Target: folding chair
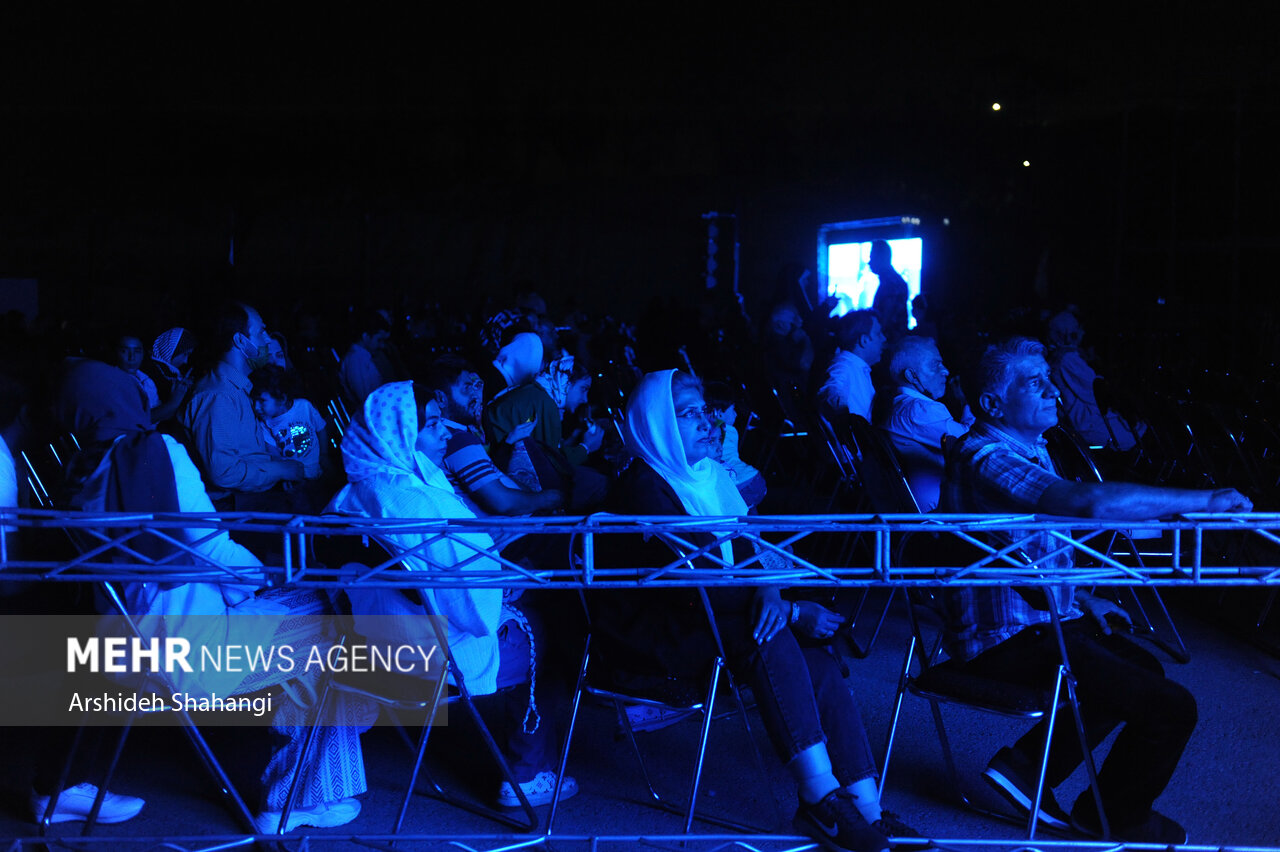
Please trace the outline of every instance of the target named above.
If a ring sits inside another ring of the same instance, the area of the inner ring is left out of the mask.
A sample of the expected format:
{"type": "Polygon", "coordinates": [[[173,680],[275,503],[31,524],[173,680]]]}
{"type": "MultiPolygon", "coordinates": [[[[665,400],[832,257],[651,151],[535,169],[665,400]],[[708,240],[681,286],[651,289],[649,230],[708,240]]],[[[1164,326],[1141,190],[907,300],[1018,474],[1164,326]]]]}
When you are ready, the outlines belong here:
{"type": "MultiPolygon", "coordinates": [[[[874,428],[861,416],[851,415],[845,423],[843,432],[836,434],[849,452],[857,475],[863,486],[866,501],[872,511],[878,514],[920,514],[920,509],[912,493],[893,446],[882,432],[874,428]]],[[[870,654],[897,593],[896,587],[891,589],[876,620],[875,627],[864,645],[858,643],[854,634],[850,631],[850,646],[856,656],[863,658],[870,654]]],[[[903,535],[898,537],[893,547],[896,561],[902,560],[909,537],[903,535]]],[[[864,592],[853,617],[855,628],[858,617],[871,594],[869,590],[864,592]]]]}
{"type": "Polygon", "coordinates": [[[590,606],[585,594],[581,595],[588,622],[588,630],[571,707],[570,721],[566,731],[558,771],[557,787],[548,817],[547,834],[552,832],[559,799],[559,788],[564,777],[583,696],[588,695],[613,704],[637,760],[650,799],[647,803],[664,811],[685,816],[684,833],[690,833],[695,819],[746,833],[768,833],[771,829],[697,812],[697,803],[711,727],[722,674],[736,705],[735,712],[740,718],[758,768],[767,790],[769,781],[740,690],[727,666],[725,652],[709,599],[704,589],[698,588],[699,595],[718,653],[709,666],[704,684],[686,683],[688,695],[661,698],[615,686],[601,673],[599,665],[593,666],[593,637],[590,606]],[[663,797],[655,788],[631,723],[624,708],[626,704],[646,706],[675,713],[688,713],[701,719],[698,744],[689,786],[687,805],[682,807],[663,797]]]}
{"type": "MultiPolygon", "coordinates": [[[[316,719],[323,720],[331,695],[345,694],[366,699],[389,711],[399,726],[398,713],[421,712],[425,717],[414,749],[414,760],[408,785],[392,830],[393,835],[400,833],[420,776],[425,776],[431,785],[432,797],[522,831],[534,831],[538,824],[537,815],[513,775],[509,765],[477,708],[460,669],[454,661],[447,638],[447,629],[438,615],[427,610],[425,599],[414,589],[389,590],[388,594],[403,594],[411,604],[423,608],[422,624],[428,625],[442,656],[443,664],[438,677],[430,678],[414,674],[382,673],[370,674],[336,673],[327,681],[319,699],[316,719]],[[448,791],[433,779],[423,763],[431,730],[440,706],[461,706],[478,729],[485,746],[505,781],[512,785],[525,817],[522,821],[501,810],[448,791]]],[[[353,536],[333,536],[316,548],[317,559],[328,564],[373,566],[395,561],[391,547],[371,536],[361,542],[353,536]]],[[[314,724],[307,735],[299,762],[299,769],[310,756],[315,734],[314,724]]],[[[291,789],[280,823],[284,827],[296,798],[296,789],[291,789]]],[[[354,632],[353,626],[343,640],[347,641],[354,632]]],[[[294,788],[301,774],[295,771],[294,788]]]]}
{"type": "MultiPolygon", "coordinates": [[[[1050,457],[1060,476],[1080,482],[1099,483],[1104,481],[1100,471],[1083,442],[1073,432],[1059,424],[1045,432],[1050,457]]],[[[1189,651],[1157,588],[1149,587],[1153,606],[1160,614],[1172,637],[1171,643],[1159,635],[1141,599],[1138,587],[1125,587],[1132,597],[1134,614],[1138,616],[1134,634],[1150,641],[1176,661],[1186,663],[1190,658],[1189,651]]],[[[1104,553],[1108,556],[1117,556],[1116,549],[1117,542],[1123,542],[1136,567],[1145,567],[1143,553],[1132,531],[1116,530],[1111,532],[1104,553]]]]}
{"type": "MultiPolygon", "coordinates": [[[[165,705],[160,709],[147,712],[172,712],[178,716],[183,730],[205,769],[231,808],[235,818],[251,833],[256,832],[252,814],[187,709],[165,705]]],[[[121,728],[99,787],[99,791],[81,833],[87,837],[94,828],[103,799],[110,784],[134,722],[140,713],[131,713],[121,728]]],[[[132,636],[146,639],[125,604],[120,590],[112,582],[104,581],[98,585],[111,615],[126,625],[132,636]]],[[[49,826],[57,800],[66,786],[70,769],[82,736],[78,731],[44,815],[39,815],[39,832],[43,836],[49,826]]],[[[167,673],[158,671],[148,676],[148,681],[160,684],[152,689],[162,695],[170,695],[179,691],[167,673]]],[[[278,688],[253,692],[253,696],[278,696],[282,690],[278,688]]]]}
{"type": "Polygon", "coordinates": [[[1045,785],[1050,746],[1060,709],[1069,708],[1081,744],[1084,762],[1097,807],[1104,837],[1109,831],[1098,788],[1096,768],[1087,743],[1058,616],[1049,595],[1052,623],[1061,655],[1052,690],[1048,692],[1033,687],[997,680],[967,672],[953,660],[940,660],[942,632],[941,625],[932,640],[925,636],[923,624],[925,618],[945,622],[939,601],[927,592],[914,590],[907,593],[912,634],[903,662],[887,737],[880,781],[881,792],[886,782],[904,697],[909,693],[929,701],[950,784],[962,804],[978,812],[1005,820],[1022,821],[1005,813],[988,809],[970,798],[960,781],[955,759],[942,717],[941,704],[951,704],[1007,717],[1039,721],[1047,716],[1046,741],[1038,769],[1037,786],[1027,822],[1027,838],[1034,839],[1045,785]]]}

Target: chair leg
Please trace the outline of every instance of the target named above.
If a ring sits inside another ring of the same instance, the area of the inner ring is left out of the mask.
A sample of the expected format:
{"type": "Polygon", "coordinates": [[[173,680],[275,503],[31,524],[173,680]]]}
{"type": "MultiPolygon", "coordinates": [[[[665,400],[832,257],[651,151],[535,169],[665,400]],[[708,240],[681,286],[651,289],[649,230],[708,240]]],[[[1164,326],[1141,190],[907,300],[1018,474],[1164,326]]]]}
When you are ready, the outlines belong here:
{"type": "MultiPolygon", "coordinates": [[[[37,815],[39,836],[45,836],[50,825],[57,802],[62,793],[66,789],[71,767],[83,737],[83,724],[76,731],[66,757],[58,780],[43,814],[37,815]]],[[[126,734],[122,729],[121,738],[126,734]]]]}
{"type": "Polygon", "coordinates": [[[858,618],[866,601],[870,594],[870,590],[865,591],[853,616],[848,632],[848,645],[855,656],[859,659],[864,659],[869,655],[884,624],[897,592],[897,588],[891,588],[888,596],[881,610],[871,635],[865,647],[859,645],[854,632],[857,625],[858,618]]]}
{"type": "Polygon", "coordinates": [[[96,795],[89,814],[87,815],[81,835],[88,837],[97,821],[101,807],[117,766],[128,736],[131,730],[134,717],[131,715],[128,722],[122,727],[96,795]]]}
{"type": "Polygon", "coordinates": [[[1082,717],[1075,691],[1075,677],[1068,672],[1066,678],[1066,686],[1073,719],[1083,756],[1083,760],[1096,807],[1103,838],[1110,839],[1110,827],[1102,801],[1095,762],[1090,745],[1087,740],[1082,717]]]}
{"type": "MultiPolygon", "coordinates": [[[[1055,729],[1058,706],[1063,687],[1064,673],[1064,667],[1059,664],[1056,674],[1054,688],[1048,714],[1045,736],[1045,742],[1037,778],[1037,784],[1028,821],[1028,840],[1034,839],[1038,820],[1038,815],[1043,796],[1053,734],[1055,729]]],[[[1083,728],[1080,734],[1083,738],[1083,728]]]]}
{"type": "Polygon", "coordinates": [[[724,664],[722,658],[717,658],[714,663],[704,710],[704,718],[700,735],[699,746],[690,790],[688,810],[685,827],[685,834],[690,834],[695,814],[696,803],[704,762],[714,708],[714,703],[720,675],[724,664]]]}
{"type": "Polygon", "coordinates": [[[204,764],[207,771],[212,775],[219,786],[222,794],[231,801],[236,815],[240,818],[242,825],[252,832],[256,831],[252,815],[239,793],[214,755],[205,738],[187,712],[183,709],[180,713],[184,729],[189,740],[204,764]]]}
{"type": "Polygon", "coordinates": [[[567,770],[567,762],[583,694],[585,678],[590,659],[591,636],[589,632],[584,641],[584,646],[578,675],[571,705],[569,721],[564,736],[558,768],[556,784],[547,818],[546,829],[547,836],[552,833],[564,777],[567,770]]]}
{"type": "Polygon", "coordinates": [[[915,649],[916,639],[914,633],[910,638],[899,680],[894,705],[886,738],[886,742],[877,792],[879,796],[883,797],[892,751],[896,736],[896,732],[906,690],[906,683],[909,676],[912,657],[915,649]]]}
{"type": "Polygon", "coordinates": [[[669,805],[656,790],[647,771],[647,766],[635,736],[634,730],[622,704],[615,698],[613,703],[625,733],[637,758],[642,777],[651,797],[657,805],[669,809],[669,805]]]}
{"type": "Polygon", "coordinates": [[[424,720],[415,754],[415,759],[408,786],[392,830],[393,835],[399,833],[405,820],[410,802],[416,788],[431,730],[437,715],[439,706],[444,694],[447,682],[447,672],[440,672],[432,698],[431,706],[424,720]]]}

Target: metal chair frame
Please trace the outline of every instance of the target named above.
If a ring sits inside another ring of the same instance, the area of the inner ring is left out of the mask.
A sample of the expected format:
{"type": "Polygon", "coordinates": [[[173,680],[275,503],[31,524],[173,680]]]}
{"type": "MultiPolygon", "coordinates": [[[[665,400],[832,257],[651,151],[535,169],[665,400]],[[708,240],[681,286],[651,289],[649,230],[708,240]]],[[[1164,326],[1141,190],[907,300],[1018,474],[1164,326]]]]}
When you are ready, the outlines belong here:
{"type": "Polygon", "coordinates": [[[1083,760],[1099,816],[1104,838],[1109,836],[1109,826],[1102,803],[1097,781],[1097,769],[1087,741],[1076,693],[1076,680],[1071,671],[1058,613],[1049,596],[1051,622],[1060,652],[1060,661],[1056,669],[1053,691],[1045,697],[1039,689],[1012,684],[1001,684],[1002,689],[1013,688],[1018,692],[1018,700],[1005,702],[994,700],[980,702],[950,694],[929,684],[929,672],[936,665],[941,646],[941,629],[932,643],[926,641],[916,609],[927,607],[921,595],[910,593],[908,610],[912,633],[904,659],[887,736],[879,787],[882,793],[887,778],[904,696],[909,693],[929,701],[951,787],[964,805],[975,811],[1004,820],[1022,823],[1021,818],[987,808],[971,799],[961,784],[953,751],[944,725],[940,704],[948,703],[1007,717],[1038,720],[1048,717],[1045,743],[1038,769],[1037,786],[1026,825],[1028,839],[1034,839],[1039,821],[1037,817],[1044,794],[1050,748],[1059,712],[1064,704],[1069,708],[1081,746],[1083,760]],[[913,661],[918,672],[912,675],[913,661]]]}
{"type": "Polygon", "coordinates": [[[723,644],[706,591],[699,588],[699,594],[718,653],[710,665],[704,699],[690,704],[676,705],[614,689],[597,686],[588,681],[591,658],[590,608],[585,595],[579,594],[588,620],[588,630],[573,697],[569,724],[565,734],[557,776],[557,784],[547,822],[547,834],[551,833],[558,808],[560,789],[567,767],[568,758],[583,696],[590,695],[610,702],[614,705],[640,767],[642,777],[650,796],[649,804],[662,810],[685,817],[684,834],[690,834],[694,819],[745,833],[761,833],[770,830],[737,821],[697,812],[697,801],[717,695],[722,673],[736,705],[735,715],[740,717],[759,771],[766,784],[769,777],[755,739],[741,691],[727,665],[723,644]],[[698,746],[689,785],[688,804],[683,808],[663,797],[654,786],[633,728],[623,708],[623,703],[650,706],[677,711],[694,711],[701,716],[698,746]]]}

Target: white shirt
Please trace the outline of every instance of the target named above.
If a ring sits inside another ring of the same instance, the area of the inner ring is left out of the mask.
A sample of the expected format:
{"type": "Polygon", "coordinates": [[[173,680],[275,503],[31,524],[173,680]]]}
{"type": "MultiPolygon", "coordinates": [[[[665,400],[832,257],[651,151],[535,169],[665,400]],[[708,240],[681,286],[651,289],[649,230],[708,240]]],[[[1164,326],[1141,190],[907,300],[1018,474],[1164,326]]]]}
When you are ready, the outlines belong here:
{"type": "Polygon", "coordinates": [[[880,425],[888,434],[899,454],[910,486],[921,511],[930,512],[939,504],[940,487],[945,465],[942,447],[943,438],[947,436],[960,437],[967,433],[968,427],[953,419],[947,407],[910,387],[902,386],[892,402],[885,422],[880,425]]]}
{"type": "Polygon", "coordinates": [[[820,388],[820,394],[827,397],[834,407],[861,416],[869,421],[875,391],[871,378],[871,367],[859,356],[851,352],[838,349],[828,369],[828,377],[826,383],[820,388]]]}

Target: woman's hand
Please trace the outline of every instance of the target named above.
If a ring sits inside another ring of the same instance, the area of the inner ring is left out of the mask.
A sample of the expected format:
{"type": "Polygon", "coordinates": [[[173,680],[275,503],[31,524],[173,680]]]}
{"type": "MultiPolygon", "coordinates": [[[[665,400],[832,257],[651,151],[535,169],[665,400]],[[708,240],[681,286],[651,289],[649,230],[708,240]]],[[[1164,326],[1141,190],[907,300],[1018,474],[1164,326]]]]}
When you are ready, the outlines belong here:
{"type": "Polygon", "coordinates": [[[789,607],[781,598],[776,587],[760,587],[753,598],[753,640],[762,646],[788,625],[789,607]]]}
{"type": "Polygon", "coordinates": [[[795,630],[804,636],[817,639],[827,639],[834,635],[843,622],[841,616],[818,603],[809,601],[797,601],[796,605],[798,609],[798,618],[795,624],[795,630]]]}

